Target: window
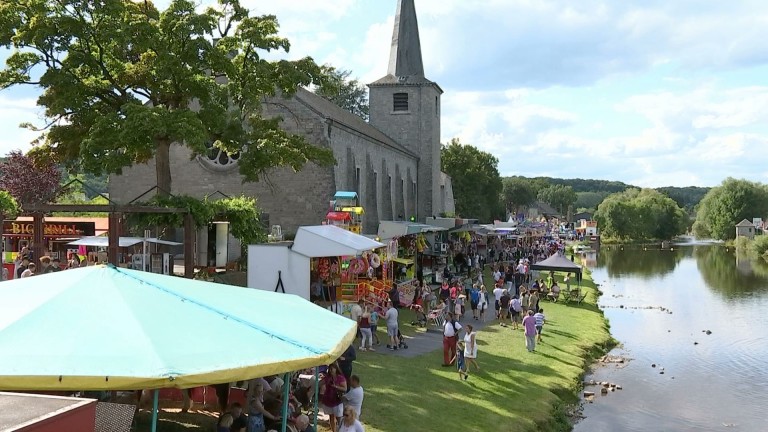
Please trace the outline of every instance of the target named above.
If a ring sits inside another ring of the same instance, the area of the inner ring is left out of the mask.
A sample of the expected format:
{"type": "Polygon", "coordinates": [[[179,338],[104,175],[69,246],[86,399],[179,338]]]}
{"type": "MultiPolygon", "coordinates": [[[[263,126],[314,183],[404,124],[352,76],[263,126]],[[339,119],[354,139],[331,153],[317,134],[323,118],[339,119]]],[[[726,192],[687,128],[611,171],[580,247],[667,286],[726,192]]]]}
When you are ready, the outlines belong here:
{"type": "Polygon", "coordinates": [[[395,93],[393,96],[393,111],[400,112],[407,111],[409,110],[408,99],[408,93],[395,93]]]}
{"type": "Polygon", "coordinates": [[[207,153],[200,155],[198,159],[205,163],[206,167],[218,170],[223,170],[235,167],[240,156],[238,152],[230,154],[219,148],[214,145],[214,141],[208,141],[206,144],[207,153]]]}

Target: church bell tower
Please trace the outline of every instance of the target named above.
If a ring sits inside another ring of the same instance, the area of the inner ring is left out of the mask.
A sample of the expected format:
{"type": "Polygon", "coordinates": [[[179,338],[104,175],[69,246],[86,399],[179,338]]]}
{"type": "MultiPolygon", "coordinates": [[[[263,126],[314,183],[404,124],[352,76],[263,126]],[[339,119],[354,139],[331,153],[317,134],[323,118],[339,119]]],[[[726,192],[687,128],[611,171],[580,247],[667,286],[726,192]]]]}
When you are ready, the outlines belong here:
{"type": "Polygon", "coordinates": [[[414,0],[398,0],[387,75],[368,85],[370,92],[370,123],[396,141],[419,156],[417,175],[417,184],[416,203],[408,203],[417,209],[416,219],[423,222],[426,217],[436,215],[441,211],[439,203],[441,198],[440,131],[440,108],[442,89],[435,83],[425,77],[417,18],[414,0]]]}

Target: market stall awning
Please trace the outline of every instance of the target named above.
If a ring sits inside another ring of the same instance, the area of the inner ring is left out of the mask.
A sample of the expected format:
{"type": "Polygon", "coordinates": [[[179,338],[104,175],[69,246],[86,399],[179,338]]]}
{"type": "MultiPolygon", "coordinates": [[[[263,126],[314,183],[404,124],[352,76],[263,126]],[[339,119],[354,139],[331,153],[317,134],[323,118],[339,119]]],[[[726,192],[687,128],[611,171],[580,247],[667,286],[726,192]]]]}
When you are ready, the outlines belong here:
{"type": "Polygon", "coordinates": [[[536,263],[531,266],[531,270],[548,270],[564,272],[572,272],[580,274],[582,273],[582,268],[578,265],[558,253],[557,253],[542,261],[536,263]]]}
{"type": "Polygon", "coordinates": [[[397,257],[399,258],[392,258],[392,261],[398,263],[405,265],[409,265],[414,264],[414,259],[404,258],[397,257]]]}
{"type": "MultiPolygon", "coordinates": [[[[119,237],[119,247],[129,247],[144,242],[173,246],[183,245],[181,243],[153,238],[129,237],[119,237]]],[[[109,238],[105,236],[94,236],[92,237],[85,237],[66,244],[76,246],[109,247],[109,238]]]]}
{"type": "Polygon", "coordinates": [[[413,222],[403,221],[380,221],[378,231],[379,238],[383,240],[389,240],[398,237],[409,235],[431,232],[447,231],[447,228],[413,222]]]}
{"type": "Polygon", "coordinates": [[[128,390],[176,387],[185,388],[250,379],[331,363],[341,355],[355,337],[355,323],[293,295],[205,282],[102,265],[70,270],[0,283],[0,381],[4,390],[128,390]]]}
{"type": "Polygon", "coordinates": [[[384,244],[341,228],[330,225],[320,225],[318,226],[310,226],[300,227],[297,232],[292,248],[293,251],[309,257],[357,256],[367,251],[369,251],[386,246],[384,244]]]}

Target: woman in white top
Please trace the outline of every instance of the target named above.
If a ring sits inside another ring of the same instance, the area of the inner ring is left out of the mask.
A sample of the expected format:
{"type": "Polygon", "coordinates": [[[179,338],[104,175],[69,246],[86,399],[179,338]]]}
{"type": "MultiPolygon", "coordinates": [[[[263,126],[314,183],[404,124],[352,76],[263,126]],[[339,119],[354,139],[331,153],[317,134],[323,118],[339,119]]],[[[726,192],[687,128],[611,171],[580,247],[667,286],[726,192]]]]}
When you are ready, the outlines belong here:
{"type": "Polygon", "coordinates": [[[479,316],[479,320],[484,322],[484,312],[487,308],[488,304],[488,294],[484,285],[481,285],[481,287],[479,295],[480,295],[478,304],[478,308],[480,312],[479,316]]]}
{"type": "Polygon", "coordinates": [[[343,415],[343,420],[342,420],[339,428],[339,432],[366,432],[363,426],[356,418],[356,413],[354,409],[350,406],[344,408],[343,415]]]}
{"type": "Polygon", "coordinates": [[[481,370],[476,360],[478,350],[476,338],[476,331],[475,333],[472,324],[467,324],[466,327],[467,329],[465,333],[464,340],[465,349],[464,350],[464,357],[467,362],[473,364],[477,371],[481,370]]]}

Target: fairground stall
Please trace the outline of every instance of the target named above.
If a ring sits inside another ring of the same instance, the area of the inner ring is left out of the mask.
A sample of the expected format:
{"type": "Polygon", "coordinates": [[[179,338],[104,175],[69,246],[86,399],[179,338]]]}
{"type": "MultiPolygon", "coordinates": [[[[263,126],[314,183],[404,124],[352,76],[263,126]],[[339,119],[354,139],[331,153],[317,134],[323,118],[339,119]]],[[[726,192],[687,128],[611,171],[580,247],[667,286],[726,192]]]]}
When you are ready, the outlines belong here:
{"type": "Polygon", "coordinates": [[[408,306],[413,302],[415,295],[414,281],[419,280],[432,284],[434,280],[433,275],[438,275],[441,270],[435,266],[439,262],[435,257],[445,258],[448,253],[448,244],[443,241],[443,235],[447,230],[443,227],[404,221],[380,221],[378,235],[379,240],[387,243],[387,248],[382,259],[383,267],[382,277],[389,286],[396,286],[398,291],[401,305],[408,306]]]}
{"type": "MultiPolygon", "coordinates": [[[[107,232],[108,226],[107,218],[46,217],[43,223],[45,254],[53,259],[59,259],[65,263],[68,253],[78,253],[78,247],[70,247],[67,243],[83,237],[103,234],[107,232]]],[[[32,244],[33,238],[33,222],[31,217],[20,217],[14,220],[3,220],[2,232],[3,250],[2,259],[3,267],[8,269],[9,278],[14,278],[14,261],[19,252],[24,248],[32,244]]]]}
{"type": "MultiPolygon", "coordinates": [[[[365,297],[367,287],[360,284],[376,280],[377,276],[386,272],[380,256],[384,244],[333,225],[299,227],[294,242],[284,242],[250,245],[248,251],[248,287],[294,294],[306,299],[325,305],[330,305],[338,312],[343,312],[345,303],[355,302],[361,297],[365,297]]],[[[377,293],[383,296],[388,288],[379,282],[377,293]]]]}

